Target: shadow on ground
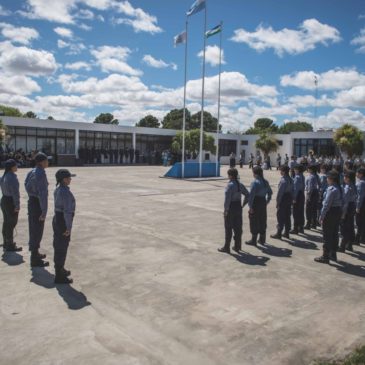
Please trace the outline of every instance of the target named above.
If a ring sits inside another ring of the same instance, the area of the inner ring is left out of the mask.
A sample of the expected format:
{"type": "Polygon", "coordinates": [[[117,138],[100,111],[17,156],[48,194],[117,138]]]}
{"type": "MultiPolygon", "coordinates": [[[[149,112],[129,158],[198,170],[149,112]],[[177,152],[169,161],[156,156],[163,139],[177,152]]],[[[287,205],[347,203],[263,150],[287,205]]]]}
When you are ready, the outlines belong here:
{"type": "Polygon", "coordinates": [[[12,266],[16,266],[21,264],[25,262],[23,259],[23,256],[15,252],[5,252],[2,256],[2,261],[6,263],[7,265],[12,266]]]}
{"type": "Polygon", "coordinates": [[[37,285],[41,286],[47,289],[51,289],[56,288],[59,295],[64,301],[68,306],[69,309],[74,310],[78,310],[90,305],[92,303],[88,301],[86,296],[81,292],[76,290],[69,284],[54,284],[54,275],[49,272],[44,268],[32,268],[32,277],[30,281],[37,285]]]}
{"type": "Polygon", "coordinates": [[[350,263],[342,261],[338,261],[338,262],[333,264],[331,263],[330,262],[330,266],[334,267],[338,270],[347,274],[365,278],[365,266],[363,265],[354,265],[350,263]]]}
{"type": "Polygon", "coordinates": [[[266,243],[265,245],[260,247],[259,249],[265,254],[272,256],[279,257],[291,257],[292,255],[292,250],[285,248],[280,248],[273,245],[269,244],[266,243]]]}
{"type": "Polygon", "coordinates": [[[256,265],[262,266],[266,266],[266,264],[270,259],[269,257],[261,256],[256,256],[246,252],[242,251],[238,254],[232,254],[234,253],[230,254],[237,259],[236,260],[243,264],[255,266],[256,265]]]}

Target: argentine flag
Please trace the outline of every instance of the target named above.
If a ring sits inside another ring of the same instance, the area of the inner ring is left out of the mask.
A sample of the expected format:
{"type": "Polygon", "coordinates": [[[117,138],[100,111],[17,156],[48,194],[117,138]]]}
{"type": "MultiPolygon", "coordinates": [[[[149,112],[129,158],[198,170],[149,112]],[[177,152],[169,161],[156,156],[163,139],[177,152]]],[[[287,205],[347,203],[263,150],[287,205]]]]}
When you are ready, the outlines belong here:
{"type": "Polygon", "coordinates": [[[193,15],[199,12],[204,9],[205,9],[206,4],[205,0],[196,0],[190,8],[186,15],[189,16],[193,15]]]}

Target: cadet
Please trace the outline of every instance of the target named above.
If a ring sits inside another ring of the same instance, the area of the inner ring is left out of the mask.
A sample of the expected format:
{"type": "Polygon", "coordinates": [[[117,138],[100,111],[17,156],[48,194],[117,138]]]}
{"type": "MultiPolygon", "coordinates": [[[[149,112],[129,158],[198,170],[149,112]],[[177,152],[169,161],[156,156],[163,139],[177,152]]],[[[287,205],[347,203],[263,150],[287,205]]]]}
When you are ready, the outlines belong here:
{"type": "Polygon", "coordinates": [[[17,224],[20,207],[20,203],[19,184],[17,176],[15,173],[17,170],[16,160],[10,159],[5,162],[5,170],[0,182],[2,194],[1,203],[1,208],[3,215],[3,225],[2,229],[3,239],[3,248],[4,252],[17,252],[22,251],[22,247],[17,247],[13,239],[14,237],[14,230],[17,224]]]}
{"type": "Polygon", "coordinates": [[[49,265],[49,263],[42,260],[47,256],[39,253],[40,243],[42,239],[44,228],[44,223],[46,218],[48,207],[48,182],[45,170],[48,166],[48,159],[46,155],[42,153],[38,153],[35,158],[36,167],[29,172],[25,181],[25,187],[29,197],[28,204],[29,237],[29,249],[31,252],[31,267],[44,267],[49,265]]]}
{"type": "Polygon", "coordinates": [[[358,246],[361,243],[365,244],[365,168],[362,167],[357,170],[357,177],[359,180],[357,184],[356,183],[357,191],[356,214],[357,233],[355,242],[358,246]]]}
{"type": "Polygon", "coordinates": [[[282,239],[282,232],[285,226],[284,237],[289,239],[289,234],[291,226],[291,207],[293,199],[293,182],[289,175],[290,168],[284,165],[280,169],[281,175],[282,177],[279,183],[277,196],[276,200],[277,216],[278,225],[277,226],[277,233],[271,236],[271,238],[278,239],[282,239]]]}
{"type": "Polygon", "coordinates": [[[248,204],[249,206],[249,211],[250,229],[252,236],[251,240],[244,242],[248,245],[257,246],[257,238],[260,234],[259,240],[260,244],[266,244],[267,212],[267,206],[271,199],[272,195],[272,191],[268,181],[264,179],[263,174],[263,169],[259,166],[254,166],[253,171],[254,181],[252,182],[250,191],[248,204]]]}
{"type": "Polygon", "coordinates": [[[317,173],[317,165],[311,164],[308,168],[310,174],[307,178],[305,182],[305,187],[307,195],[306,206],[306,215],[307,223],[304,228],[309,230],[312,228],[316,229],[317,223],[317,210],[319,198],[319,186],[320,182],[319,177],[317,173]]]}
{"type": "Polygon", "coordinates": [[[293,211],[294,229],[289,233],[295,234],[304,233],[304,221],[305,197],[304,193],[305,185],[305,179],[303,173],[303,169],[302,165],[299,165],[294,168],[295,174],[293,185],[293,211]]]}
{"type": "Polygon", "coordinates": [[[343,201],[338,172],[332,169],[327,175],[328,187],[326,191],[323,203],[323,207],[321,213],[320,220],[323,230],[323,239],[324,243],[323,248],[323,255],[314,259],[316,262],[323,263],[329,263],[329,260],[337,261],[337,252],[339,240],[339,230],[342,213],[342,205],[343,201]]]}
{"type": "Polygon", "coordinates": [[[344,179],[345,185],[343,189],[343,197],[344,203],[342,215],[341,229],[342,239],[340,247],[338,252],[345,252],[345,250],[353,251],[352,245],[355,240],[355,236],[354,219],[356,211],[356,206],[357,192],[355,183],[356,175],[354,171],[349,170],[344,172],[344,179]]]}
{"type": "Polygon", "coordinates": [[[319,197],[317,213],[318,221],[321,213],[324,196],[325,193],[328,186],[327,181],[327,174],[329,170],[328,166],[324,164],[323,163],[320,167],[320,171],[319,180],[320,181],[319,188],[319,197]]]}
{"type": "Polygon", "coordinates": [[[56,172],[56,179],[57,185],[54,194],[55,214],[52,222],[54,234],[54,238],[53,242],[54,250],[55,279],[55,283],[60,284],[69,284],[74,281],[70,278],[67,277],[72,273],[64,268],[71,235],[72,225],[76,206],[75,199],[69,188],[71,182],[71,178],[75,176],[65,169],[61,169],[56,172]]]}

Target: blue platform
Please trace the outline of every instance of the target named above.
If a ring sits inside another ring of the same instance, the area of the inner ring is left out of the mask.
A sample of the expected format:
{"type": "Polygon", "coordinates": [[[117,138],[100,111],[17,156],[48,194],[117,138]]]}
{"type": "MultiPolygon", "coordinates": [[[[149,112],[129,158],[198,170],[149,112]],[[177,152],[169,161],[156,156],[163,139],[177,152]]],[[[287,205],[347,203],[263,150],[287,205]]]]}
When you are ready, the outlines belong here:
{"type": "MultiPolygon", "coordinates": [[[[217,172],[217,163],[207,162],[202,164],[202,177],[220,177],[220,164],[218,164],[218,175],[217,172]]],[[[199,174],[199,163],[193,162],[185,162],[185,171],[184,178],[196,178],[200,177],[199,174]]],[[[182,178],[182,163],[175,163],[165,175],[165,177],[176,178],[182,178]]]]}

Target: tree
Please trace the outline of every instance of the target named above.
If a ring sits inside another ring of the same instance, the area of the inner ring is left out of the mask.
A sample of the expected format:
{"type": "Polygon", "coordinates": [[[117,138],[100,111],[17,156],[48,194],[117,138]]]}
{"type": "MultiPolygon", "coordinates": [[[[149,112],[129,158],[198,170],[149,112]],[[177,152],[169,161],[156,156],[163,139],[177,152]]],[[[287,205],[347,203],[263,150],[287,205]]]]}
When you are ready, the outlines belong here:
{"type": "MultiPolygon", "coordinates": [[[[210,112],[204,111],[204,131],[209,132],[215,132],[217,131],[217,127],[218,119],[212,116],[210,112]]],[[[193,115],[192,115],[190,124],[188,129],[200,129],[201,121],[201,112],[198,112],[193,115]]],[[[219,126],[219,130],[221,130],[222,126],[220,124],[219,126]]]]}
{"type": "MultiPolygon", "coordinates": [[[[175,109],[171,110],[168,114],[166,114],[162,121],[162,128],[167,129],[169,129],[182,130],[183,124],[183,108],[181,109],[175,109]]],[[[191,115],[190,111],[186,108],[186,129],[189,130],[188,126],[190,125],[191,115]]]]}
{"type": "Polygon", "coordinates": [[[4,116],[18,117],[22,117],[23,116],[19,109],[10,107],[4,105],[0,105],[0,114],[4,116]]]}
{"type": "Polygon", "coordinates": [[[6,130],[7,130],[5,125],[1,119],[0,120],[0,144],[5,138],[6,134],[6,130]]]}
{"type": "Polygon", "coordinates": [[[110,113],[101,113],[100,115],[95,118],[94,123],[101,124],[107,124],[118,125],[119,123],[120,122],[116,119],[114,119],[114,116],[110,113]]]}
{"type": "Polygon", "coordinates": [[[258,118],[254,124],[254,127],[249,128],[246,132],[246,134],[253,134],[272,133],[277,133],[278,131],[278,127],[274,122],[274,121],[268,118],[258,118]]]}
{"type": "Polygon", "coordinates": [[[352,157],[355,155],[362,155],[364,148],[363,134],[358,128],[349,124],[344,124],[343,126],[337,129],[334,135],[334,140],[337,145],[341,151],[346,153],[348,157],[352,157]]]}
{"type": "Polygon", "coordinates": [[[289,122],[279,127],[278,133],[281,134],[289,134],[292,132],[309,132],[313,131],[313,127],[312,124],[305,122],[295,121],[297,122],[289,122]]]}
{"type": "Polygon", "coordinates": [[[143,118],[137,123],[136,122],[136,127],[143,127],[154,128],[158,128],[160,127],[160,123],[157,118],[151,115],[148,115],[143,118]]]}
{"type": "MultiPolygon", "coordinates": [[[[185,132],[185,149],[187,153],[198,154],[200,149],[200,129],[196,129],[185,132]]],[[[216,149],[214,137],[204,133],[203,136],[203,150],[208,151],[215,155],[216,149]]],[[[183,134],[182,132],[178,132],[174,138],[171,147],[174,152],[181,152],[182,148],[182,144],[183,134]]]]}
{"type": "Polygon", "coordinates": [[[48,116],[47,119],[50,120],[54,120],[53,116],[48,116]]]}
{"type": "Polygon", "coordinates": [[[272,152],[278,151],[277,150],[279,146],[277,140],[270,134],[266,133],[262,133],[259,138],[256,142],[256,147],[260,150],[266,155],[270,154],[272,152]]]}
{"type": "Polygon", "coordinates": [[[37,118],[37,116],[33,111],[30,111],[26,112],[23,116],[23,117],[28,118],[37,118]]]}

